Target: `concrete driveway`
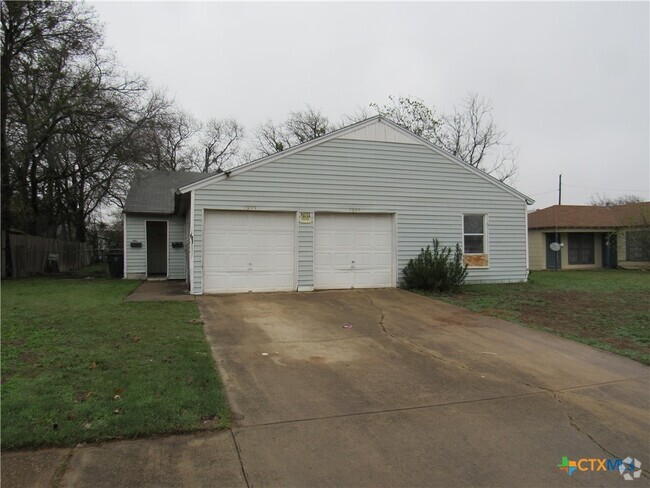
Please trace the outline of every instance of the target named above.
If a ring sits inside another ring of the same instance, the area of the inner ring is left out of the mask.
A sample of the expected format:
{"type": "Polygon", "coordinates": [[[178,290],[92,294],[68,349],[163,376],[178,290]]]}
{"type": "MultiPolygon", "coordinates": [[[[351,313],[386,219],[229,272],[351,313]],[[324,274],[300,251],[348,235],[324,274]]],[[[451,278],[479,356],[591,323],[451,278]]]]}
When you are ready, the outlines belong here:
{"type": "Polygon", "coordinates": [[[646,472],[640,479],[627,483],[617,471],[576,471],[570,477],[557,466],[565,455],[572,461],[584,458],[638,458],[650,470],[650,369],[638,363],[587,346],[399,290],[360,290],[293,294],[261,294],[201,297],[198,301],[206,322],[206,331],[237,419],[233,437],[247,484],[253,486],[576,486],[649,485],[646,472]]]}

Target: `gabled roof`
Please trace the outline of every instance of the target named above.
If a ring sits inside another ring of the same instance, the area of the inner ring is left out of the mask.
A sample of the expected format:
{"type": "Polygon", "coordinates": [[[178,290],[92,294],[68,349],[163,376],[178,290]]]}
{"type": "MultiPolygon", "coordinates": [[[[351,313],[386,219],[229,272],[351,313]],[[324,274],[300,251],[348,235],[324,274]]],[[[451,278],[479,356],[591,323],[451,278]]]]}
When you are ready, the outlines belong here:
{"type": "Polygon", "coordinates": [[[204,173],[161,171],[148,171],[137,173],[132,182],[124,207],[124,213],[174,214],[175,204],[175,195],[178,188],[207,178],[211,175],[204,173]]]}
{"type": "Polygon", "coordinates": [[[257,167],[300,152],[375,124],[383,124],[392,129],[416,143],[424,146],[436,153],[445,157],[455,163],[460,165],[469,172],[475,174],[498,187],[519,198],[530,205],[534,200],[504,183],[480,170],[466,163],[457,157],[409,131],[401,126],[382,116],[378,115],[332,132],[323,136],[269,156],[244,164],[225,173],[216,174],[196,183],[191,183],[178,189],[182,193],[203,188],[211,184],[222,180],[251,170],[257,167]]]}
{"type": "Polygon", "coordinates": [[[528,214],[528,229],[561,228],[612,228],[631,227],[647,225],[650,220],[650,202],[642,202],[633,204],[609,206],[563,205],[556,205],[532,212],[528,214]],[[644,223],[644,214],[646,219],[644,223]]]}

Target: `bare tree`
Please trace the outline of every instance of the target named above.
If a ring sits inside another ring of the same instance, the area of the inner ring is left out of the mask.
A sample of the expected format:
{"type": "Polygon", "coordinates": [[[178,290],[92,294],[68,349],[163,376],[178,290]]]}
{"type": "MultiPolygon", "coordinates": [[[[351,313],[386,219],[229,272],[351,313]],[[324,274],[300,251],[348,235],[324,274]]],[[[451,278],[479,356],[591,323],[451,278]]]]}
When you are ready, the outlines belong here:
{"type": "Polygon", "coordinates": [[[322,136],[333,130],[333,126],[329,122],[328,118],[319,111],[314,109],[308,104],[305,109],[297,111],[291,112],[285,124],[285,127],[294,145],[306,142],[322,136]]]}
{"type": "Polygon", "coordinates": [[[351,125],[362,121],[372,117],[374,114],[368,107],[358,106],[355,111],[349,114],[346,114],[341,117],[341,122],[339,128],[351,125]]]}
{"type": "Polygon", "coordinates": [[[235,119],[227,119],[223,120],[211,119],[205,125],[202,129],[199,144],[203,154],[203,159],[199,168],[203,173],[215,172],[221,170],[234,160],[239,155],[240,147],[240,143],[243,136],[243,128],[235,119]]]}
{"type": "Polygon", "coordinates": [[[129,158],[133,166],[151,170],[174,171],[185,171],[194,166],[199,157],[195,139],[201,127],[200,123],[188,112],[174,106],[163,94],[165,108],[158,113],[156,117],[151,118],[134,137],[128,150],[130,154],[129,158]]]}
{"type": "Polygon", "coordinates": [[[163,99],[149,92],[146,80],[127,75],[111,54],[103,48],[102,31],[91,8],[79,2],[2,2],[2,230],[16,228],[38,235],[65,236],[84,241],[91,214],[117,194],[116,185],[128,171],[126,151],[135,137],[162,114],[167,105],[163,99]]]}
{"type": "MultiPolygon", "coordinates": [[[[0,100],[1,138],[0,147],[1,188],[2,198],[0,218],[6,241],[6,274],[11,275],[11,250],[9,244],[9,231],[14,225],[15,194],[18,189],[28,190],[34,198],[37,192],[34,186],[27,185],[26,174],[35,177],[39,170],[36,163],[43,152],[48,139],[57,129],[71,107],[69,103],[53,104],[49,107],[56,110],[39,114],[37,121],[27,128],[19,123],[20,117],[17,113],[28,111],[33,104],[41,99],[35,96],[19,99],[19,87],[24,87],[26,76],[30,74],[33,81],[40,63],[64,67],[60,59],[70,59],[93,50],[101,39],[100,31],[92,10],[84,6],[68,2],[33,2],[14,1],[1,3],[0,15],[2,51],[1,55],[0,100]],[[24,171],[19,179],[13,170],[18,166],[24,171]]],[[[38,94],[47,97],[53,93],[38,94]]]]}
{"type": "Polygon", "coordinates": [[[455,108],[453,114],[443,116],[441,125],[437,133],[436,142],[442,147],[472,166],[478,168],[502,181],[512,180],[516,173],[516,161],[519,150],[506,140],[506,133],[498,128],[492,117],[492,102],[475,94],[469,94],[464,101],[460,111],[455,108]]]}
{"type": "Polygon", "coordinates": [[[259,125],[254,132],[254,145],[259,157],[269,156],[288,148],[322,136],[335,129],[327,117],[317,110],[308,105],[305,109],[291,112],[285,122],[281,124],[276,124],[269,120],[265,123],[259,125]]]}
{"type": "MultiPolygon", "coordinates": [[[[157,116],[166,106],[166,101],[155,94],[145,99],[138,93],[146,87],[141,79],[125,84],[131,90],[104,93],[100,99],[95,101],[95,110],[82,117],[73,118],[68,129],[51,140],[52,156],[45,161],[47,165],[57,164],[62,171],[57,178],[47,178],[43,183],[45,188],[54,184],[56,201],[53,207],[57,211],[52,220],[57,221],[66,229],[68,237],[85,242],[87,225],[95,211],[108,202],[117,202],[130,169],[122,150],[140,129],[157,116]]],[[[103,86],[112,86],[106,81],[103,86]]]]}
{"type": "Polygon", "coordinates": [[[420,98],[411,97],[389,98],[392,104],[381,106],[375,103],[371,105],[378,113],[390,119],[419,136],[439,146],[470,165],[479,169],[504,182],[512,181],[516,175],[516,164],[518,149],[507,141],[507,134],[498,128],[492,117],[493,108],[491,102],[474,94],[469,94],[459,109],[455,108],[453,114],[444,114],[438,117],[433,107],[428,107],[420,98]]]}
{"type": "Polygon", "coordinates": [[[163,156],[162,160],[156,169],[163,169],[171,171],[178,171],[190,169],[196,157],[191,144],[192,138],[200,131],[200,125],[196,119],[188,112],[181,110],[176,110],[167,115],[163,120],[160,129],[159,137],[162,144],[161,148],[163,156]]]}
{"type": "Polygon", "coordinates": [[[596,206],[615,206],[624,205],[643,202],[642,198],[636,195],[631,194],[623,195],[619,197],[611,197],[605,194],[596,193],[591,196],[590,200],[590,204],[596,206]]]}
{"type": "Polygon", "coordinates": [[[259,125],[254,132],[254,140],[253,145],[258,154],[258,157],[266,157],[281,151],[292,146],[290,138],[285,129],[282,125],[278,125],[269,119],[268,121],[259,125]]]}

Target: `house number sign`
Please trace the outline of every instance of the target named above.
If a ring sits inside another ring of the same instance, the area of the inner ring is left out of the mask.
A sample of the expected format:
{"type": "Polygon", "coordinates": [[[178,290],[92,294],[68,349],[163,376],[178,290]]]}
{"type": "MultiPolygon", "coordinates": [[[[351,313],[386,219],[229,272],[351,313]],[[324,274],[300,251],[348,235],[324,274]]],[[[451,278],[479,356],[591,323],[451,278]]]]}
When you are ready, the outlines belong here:
{"type": "Polygon", "coordinates": [[[311,212],[300,212],[299,217],[299,222],[302,224],[309,224],[313,223],[313,213],[311,212]]]}

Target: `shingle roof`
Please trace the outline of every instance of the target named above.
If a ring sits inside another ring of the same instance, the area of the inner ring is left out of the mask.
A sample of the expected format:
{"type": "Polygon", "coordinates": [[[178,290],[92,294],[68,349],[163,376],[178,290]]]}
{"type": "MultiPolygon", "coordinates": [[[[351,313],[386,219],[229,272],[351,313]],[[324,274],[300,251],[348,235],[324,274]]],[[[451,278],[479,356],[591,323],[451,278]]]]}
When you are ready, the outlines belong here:
{"type": "Polygon", "coordinates": [[[178,188],[201,180],[212,175],[204,173],[155,171],[147,171],[136,175],[131,185],[124,208],[124,212],[133,213],[173,214],[175,206],[175,193],[178,188]]]}
{"type": "Polygon", "coordinates": [[[630,227],[645,225],[650,221],[650,201],[641,203],[612,206],[557,205],[532,212],[528,214],[528,229],[552,228],[607,228],[630,227]],[[644,223],[644,214],[646,219],[644,223]]]}

